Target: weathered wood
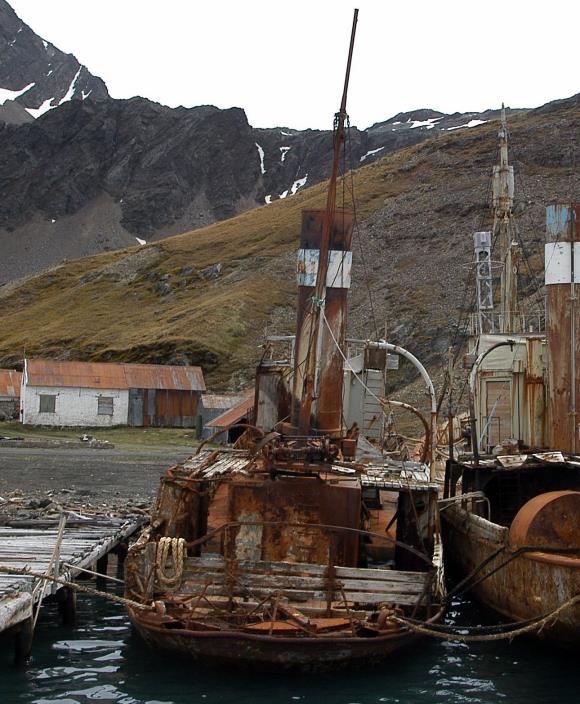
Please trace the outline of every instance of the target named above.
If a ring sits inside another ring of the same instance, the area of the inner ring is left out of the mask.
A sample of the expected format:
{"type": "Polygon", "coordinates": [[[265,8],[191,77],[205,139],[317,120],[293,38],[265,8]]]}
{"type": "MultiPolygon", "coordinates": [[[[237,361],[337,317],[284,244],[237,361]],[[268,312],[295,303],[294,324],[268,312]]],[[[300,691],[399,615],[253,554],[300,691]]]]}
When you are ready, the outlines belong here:
{"type": "MultiPolygon", "coordinates": [[[[274,590],[278,588],[285,588],[325,590],[327,581],[322,577],[274,575],[258,574],[251,572],[241,572],[236,576],[239,583],[249,587],[268,587],[274,590]]],[[[426,580],[422,574],[419,579],[404,581],[395,581],[360,579],[337,579],[337,583],[341,584],[346,591],[353,590],[364,592],[389,593],[406,593],[419,595],[423,592],[426,580]]],[[[193,573],[185,572],[185,583],[206,583],[209,579],[218,585],[224,582],[224,573],[193,573]]]]}
{"type": "MultiPolygon", "coordinates": [[[[325,565],[320,565],[304,563],[295,563],[260,561],[238,561],[238,570],[252,573],[309,575],[324,576],[327,568],[325,565]]],[[[421,580],[421,585],[427,577],[428,572],[415,572],[378,568],[354,568],[335,566],[336,578],[368,579],[390,581],[399,581],[403,582],[421,580]]],[[[213,556],[188,557],[186,563],[186,570],[190,571],[199,570],[213,570],[218,571],[224,569],[224,558],[213,556]]]]}
{"type": "MultiPolygon", "coordinates": [[[[66,580],[72,580],[80,574],[80,569],[89,567],[106,555],[119,543],[124,541],[144,523],[144,518],[138,517],[130,519],[91,519],[87,522],[70,519],[67,523],[59,553],[59,559],[61,563],[60,576],[66,580]],[[66,567],[61,564],[67,562],[66,567]]],[[[31,521],[13,523],[16,527],[0,526],[0,565],[44,572],[48,569],[58,533],[56,521],[31,521]]],[[[32,615],[34,605],[40,597],[41,589],[32,590],[39,580],[27,575],[5,575],[0,571],[0,632],[26,621],[32,615]]],[[[65,594],[59,595],[64,599],[61,613],[70,623],[74,618],[74,591],[69,589],[73,593],[70,597],[65,594]]],[[[19,647],[21,651],[26,651],[24,630],[19,647]]],[[[50,591],[58,592],[61,588],[56,586],[50,591]]]]}
{"type": "MultiPolygon", "coordinates": [[[[326,591],[320,590],[281,588],[275,590],[271,588],[257,587],[250,581],[246,584],[236,584],[232,593],[234,597],[242,597],[247,596],[259,599],[273,595],[274,591],[278,591],[291,602],[321,601],[325,600],[327,595],[326,591]]],[[[349,603],[375,604],[380,603],[385,603],[401,605],[415,605],[419,597],[417,594],[406,594],[398,592],[383,592],[379,593],[350,591],[345,591],[349,603]]],[[[180,593],[198,594],[205,590],[206,595],[213,595],[227,598],[228,592],[224,583],[207,586],[201,583],[194,584],[183,584],[180,588],[180,593]]]]}
{"type": "Polygon", "coordinates": [[[14,658],[16,663],[19,664],[27,661],[31,654],[34,629],[33,617],[31,616],[21,622],[18,626],[15,634],[14,647],[14,658]]]}

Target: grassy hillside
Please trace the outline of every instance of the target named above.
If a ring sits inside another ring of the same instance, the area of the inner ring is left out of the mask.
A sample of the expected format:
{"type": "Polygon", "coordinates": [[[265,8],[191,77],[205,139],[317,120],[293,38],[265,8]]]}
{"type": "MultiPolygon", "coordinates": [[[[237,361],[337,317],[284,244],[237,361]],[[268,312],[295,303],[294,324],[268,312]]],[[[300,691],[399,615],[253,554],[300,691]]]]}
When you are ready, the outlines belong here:
{"type": "MultiPolygon", "coordinates": [[[[0,363],[4,366],[19,364],[25,354],[77,359],[200,363],[212,385],[229,386],[250,375],[260,354],[259,341],[265,330],[285,332],[292,328],[295,290],[294,263],[302,208],[323,207],[325,192],[322,184],[294,196],[248,212],[233,219],[149,245],[69,262],[32,278],[0,288],[0,363]]],[[[464,287],[471,257],[471,233],[489,222],[489,176],[496,159],[497,123],[491,122],[475,128],[457,130],[389,156],[352,174],[360,227],[354,242],[355,272],[350,324],[351,334],[372,336],[374,326],[367,294],[371,292],[376,323],[382,332],[386,320],[390,338],[407,345],[435,368],[447,346],[458,307],[467,303],[464,287]]],[[[516,162],[518,199],[522,228],[531,234],[529,244],[532,255],[543,237],[543,207],[549,200],[571,198],[580,185],[572,145],[580,123],[580,108],[575,98],[557,106],[516,116],[510,123],[513,144],[512,159],[516,162]]],[[[349,201],[346,185],[339,186],[339,199],[349,201]]]]}

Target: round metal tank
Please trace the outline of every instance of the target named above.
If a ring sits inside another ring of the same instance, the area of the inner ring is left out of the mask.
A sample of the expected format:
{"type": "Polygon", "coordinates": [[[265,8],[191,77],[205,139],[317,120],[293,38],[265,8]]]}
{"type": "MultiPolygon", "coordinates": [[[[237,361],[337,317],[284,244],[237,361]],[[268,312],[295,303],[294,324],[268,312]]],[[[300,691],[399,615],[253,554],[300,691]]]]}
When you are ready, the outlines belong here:
{"type": "Polygon", "coordinates": [[[555,491],[538,495],[526,503],[519,511],[512,522],[509,532],[509,542],[512,547],[532,546],[558,548],[573,548],[580,547],[580,492],[574,491],[555,491]]]}

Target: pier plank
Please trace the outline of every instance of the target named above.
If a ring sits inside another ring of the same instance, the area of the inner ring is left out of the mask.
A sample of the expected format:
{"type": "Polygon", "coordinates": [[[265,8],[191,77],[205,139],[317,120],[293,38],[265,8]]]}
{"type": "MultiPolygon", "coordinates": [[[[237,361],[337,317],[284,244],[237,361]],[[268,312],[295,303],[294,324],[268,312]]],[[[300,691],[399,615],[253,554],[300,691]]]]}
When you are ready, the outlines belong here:
{"type": "MultiPolygon", "coordinates": [[[[67,522],[59,554],[59,563],[68,563],[66,568],[60,567],[58,575],[70,581],[80,574],[82,568],[90,567],[134,533],[146,521],[141,515],[130,518],[109,518],[98,517],[80,521],[76,519],[67,522]]],[[[0,527],[0,564],[12,568],[29,568],[38,572],[47,572],[58,533],[57,523],[43,519],[39,521],[29,520],[11,523],[0,527]]],[[[33,587],[42,580],[26,575],[12,575],[0,573],[0,633],[30,618],[42,591],[33,587]]],[[[45,590],[47,594],[55,594],[63,586],[52,583],[45,590]]]]}

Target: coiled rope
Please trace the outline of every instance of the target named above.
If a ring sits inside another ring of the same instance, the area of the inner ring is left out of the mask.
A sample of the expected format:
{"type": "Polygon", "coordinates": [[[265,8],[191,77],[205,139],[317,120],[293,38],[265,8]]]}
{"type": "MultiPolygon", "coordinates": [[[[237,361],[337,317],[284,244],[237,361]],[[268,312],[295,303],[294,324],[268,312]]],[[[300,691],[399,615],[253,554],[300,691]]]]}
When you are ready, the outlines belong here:
{"type": "Polygon", "coordinates": [[[185,546],[185,541],[183,538],[169,537],[161,537],[157,543],[156,556],[156,572],[158,580],[161,586],[168,588],[179,586],[183,580],[184,564],[186,551],[185,546]],[[170,554],[173,562],[173,574],[168,574],[166,570],[168,558],[170,554]]]}

